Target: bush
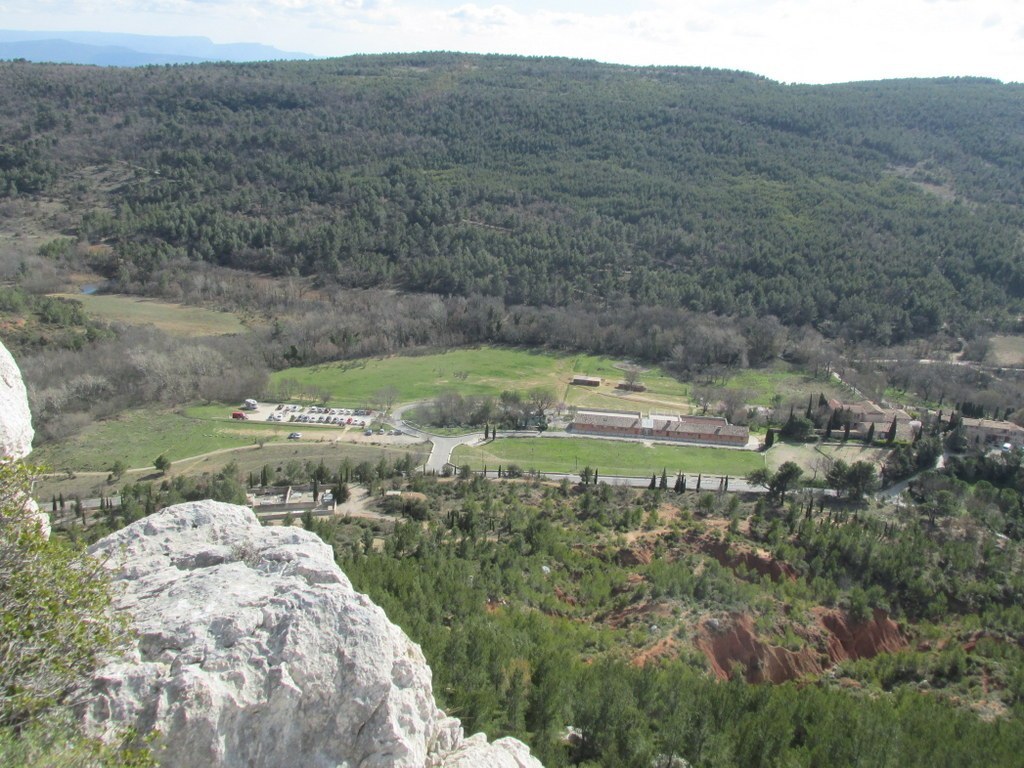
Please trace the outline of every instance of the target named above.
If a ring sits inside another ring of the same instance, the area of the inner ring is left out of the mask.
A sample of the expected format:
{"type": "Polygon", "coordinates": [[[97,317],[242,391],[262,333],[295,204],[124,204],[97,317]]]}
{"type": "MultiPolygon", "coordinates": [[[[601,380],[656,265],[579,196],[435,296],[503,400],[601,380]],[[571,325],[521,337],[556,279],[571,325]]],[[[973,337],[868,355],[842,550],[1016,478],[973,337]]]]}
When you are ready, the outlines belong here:
{"type": "Polygon", "coordinates": [[[0,761],[5,765],[69,765],[65,753],[80,751],[81,759],[75,766],[146,764],[145,752],[122,754],[76,732],[70,714],[72,706],[102,659],[122,649],[129,636],[124,618],[111,613],[112,587],[108,572],[100,562],[58,540],[46,540],[27,502],[30,474],[21,464],[0,464],[0,660],[0,761]]]}

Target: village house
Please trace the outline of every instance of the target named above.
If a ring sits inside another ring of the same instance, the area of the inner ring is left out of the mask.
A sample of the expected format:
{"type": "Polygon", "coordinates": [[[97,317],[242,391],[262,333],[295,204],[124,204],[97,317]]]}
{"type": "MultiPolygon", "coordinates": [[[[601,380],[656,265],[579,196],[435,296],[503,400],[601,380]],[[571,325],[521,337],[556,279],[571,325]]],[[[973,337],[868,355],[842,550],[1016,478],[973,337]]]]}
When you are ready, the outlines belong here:
{"type": "Polygon", "coordinates": [[[920,426],[920,422],[916,421],[905,411],[901,409],[884,408],[866,399],[856,403],[844,403],[836,399],[829,399],[828,404],[833,411],[839,411],[842,415],[841,422],[850,424],[852,433],[865,436],[873,423],[875,427],[875,434],[880,435],[889,429],[894,419],[896,420],[896,440],[912,440],[915,432],[920,426]]]}
{"type": "Polygon", "coordinates": [[[1024,428],[1012,422],[978,418],[963,418],[962,422],[968,446],[975,448],[980,448],[1009,445],[1014,448],[1024,448],[1024,428]]]}

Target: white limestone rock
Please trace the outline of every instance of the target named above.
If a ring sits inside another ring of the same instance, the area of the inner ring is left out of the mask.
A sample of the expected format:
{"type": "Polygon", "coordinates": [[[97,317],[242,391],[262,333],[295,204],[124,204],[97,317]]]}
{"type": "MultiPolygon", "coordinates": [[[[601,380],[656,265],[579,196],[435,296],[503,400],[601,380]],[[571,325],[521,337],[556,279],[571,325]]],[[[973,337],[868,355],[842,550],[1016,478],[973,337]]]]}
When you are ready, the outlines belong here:
{"type": "Polygon", "coordinates": [[[480,735],[465,740],[459,722],[439,711],[433,699],[430,672],[419,649],[366,596],[356,592],[333,560],[332,550],[315,535],[293,527],[263,528],[248,508],[209,501],[177,505],[135,523],[95,544],[90,551],[106,560],[123,587],[116,606],[131,613],[139,637],[128,657],[108,664],[95,675],[92,694],[81,716],[95,732],[134,726],[142,734],[155,729],[160,733],[159,761],[165,768],[291,766],[307,768],[422,766],[541,768],[525,745],[507,738],[488,745],[480,735]]]}
{"type": "MultiPolygon", "coordinates": [[[[23,458],[31,452],[34,434],[26,391],[19,368],[7,349],[0,342],[0,462],[15,461],[23,458]]],[[[39,528],[43,536],[49,538],[51,531],[50,517],[39,510],[34,500],[25,497],[24,505],[38,520],[39,528]]]]}
{"type": "Polygon", "coordinates": [[[0,460],[22,459],[31,452],[34,433],[32,426],[26,390],[18,366],[6,348],[0,343],[0,460]]]}

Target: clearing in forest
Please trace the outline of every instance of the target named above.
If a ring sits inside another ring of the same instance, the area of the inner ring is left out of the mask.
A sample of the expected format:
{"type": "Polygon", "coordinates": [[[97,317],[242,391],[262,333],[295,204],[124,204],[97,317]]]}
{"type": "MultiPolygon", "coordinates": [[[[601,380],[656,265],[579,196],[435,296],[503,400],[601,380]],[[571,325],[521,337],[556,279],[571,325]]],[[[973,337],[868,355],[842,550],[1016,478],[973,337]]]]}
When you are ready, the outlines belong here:
{"type": "Polygon", "coordinates": [[[625,394],[614,388],[623,378],[622,363],[609,358],[587,355],[563,355],[517,348],[477,347],[419,356],[398,356],[332,363],[280,371],[271,375],[271,388],[293,398],[302,398],[312,392],[329,393],[330,404],[351,407],[366,407],[375,405],[376,392],[392,387],[397,393],[396,403],[404,403],[430,399],[445,391],[454,391],[464,396],[479,395],[497,396],[508,389],[525,393],[536,387],[551,388],[559,402],[593,407],[688,412],[687,387],[658,369],[643,370],[640,379],[647,388],[646,392],[625,394]],[[574,373],[601,376],[603,383],[597,388],[573,386],[569,383],[574,373]]]}
{"type": "Polygon", "coordinates": [[[120,294],[78,294],[63,293],[51,295],[61,298],[73,299],[82,303],[85,311],[89,316],[110,322],[118,322],[130,325],[151,325],[173,336],[186,337],[195,337],[234,334],[244,332],[245,328],[237,316],[231,313],[120,294]]]}

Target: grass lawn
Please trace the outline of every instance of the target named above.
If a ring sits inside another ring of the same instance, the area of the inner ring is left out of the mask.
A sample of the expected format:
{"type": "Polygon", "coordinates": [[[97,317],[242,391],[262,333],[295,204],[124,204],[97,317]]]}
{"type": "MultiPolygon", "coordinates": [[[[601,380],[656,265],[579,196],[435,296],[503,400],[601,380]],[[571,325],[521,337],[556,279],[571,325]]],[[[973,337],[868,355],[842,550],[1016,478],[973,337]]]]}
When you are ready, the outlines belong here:
{"type": "MultiPolygon", "coordinates": [[[[407,452],[412,453],[417,466],[425,462],[428,454],[427,446],[418,444],[406,449],[327,441],[302,440],[295,442],[266,443],[262,449],[257,445],[244,445],[232,450],[178,461],[171,465],[170,475],[188,475],[215,474],[232,461],[237,465],[240,476],[244,478],[251,472],[257,476],[264,464],[274,469],[293,461],[320,463],[322,459],[332,472],[347,457],[354,465],[365,460],[375,464],[384,456],[391,461],[407,452]]],[[[34,495],[44,508],[52,496],[91,498],[116,493],[124,484],[160,478],[152,469],[125,472],[120,480],[107,484],[105,472],[71,474],[40,478],[35,484],[34,495]]]]}
{"type": "Polygon", "coordinates": [[[102,320],[120,322],[131,325],[152,325],[174,336],[191,337],[243,333],[246,329],[235,314],[132,296],[113,294],[69,294],[52,295],[80,301],[88,315],[102,320]]]}
{"type": "Polygon", "coordinates": [[[576,472],[586,466],[596,467],[602,475],[646,476],[653,472],[659,473],[665,468],[670,475],[680,472],[740,476],[764,466],[763,456],[756,452],[715,448],[636,443],[632,442],[586,438],[503,438],[479,447],[460,446],[453,452],[452,463],[459,466],[469,463],[475,470],[486,466],[494,470],[499,464],[518,464],[521,468],[555,472],[576,472]]]}
{"type": "Polygon", "coordinates": [[[785,363],[777,363],[770,369],[744,369],[729,376],[724,385],[728,389],[742,389],[747,392],[746,402],[752,405],[771,406],[773,395],[780,395],[782,404],[796,400],[804,402],[808,396],[824,393],[826,397],[850,398],[849,389],[834,379],[816,378],[809,374],[795,369],[785,363]]]}
{"type": "Polygon", "coordinates": [[[991,347],[986,360],[994,365],[1013,367],[1024,365],[1024,336],[1018,335],[993,335],[991,339],[991,347]]]}
{"type": "Polygon", "coordinates": [[[816,444],[798,444],[777,442],[765,454],[768,469],[775,471],[785,462],[792,461],[803,469],[806,477],[810,478],[817,470],[820,475],[828,459],[841,459],[850,464],[859,461],[869,461],[880,469],[892,449],[876,446],[869,447],[856,440],[850,440],[845,445],[838,443],[816,444]]]}
{"type": "MultiPolygon", "coordinates": [[[[259,440],[285,439],[291,429],[289,425],[274,425],[255,422],[216,422],[175,412],[142,409],[127,412],[115,418],[95,423],[76,435],[59,443],[43,445],[32,453],[32,460],[53,470],[106,471],[118,459],[131,468],[151,465],[154,459],[164,452],[172,461],[216,450],[253,445],[259,440]]],[[[222,415],[231,413],[222,406],[217,409],[222,415]]]]}
{"type": "Polygon", "coordinates": [[[454,390],[463,395],[497,395],[506,390],[527,391],[536,387],[549,387],[559,399],[572,404],[617,408],[641,408],[645,410],[678,410],[686,408],[686,386],[654,369],[644,373],[640,378],[649,391],[625,397],[615,394],[614,385],[623,378],[613,359],[586,355],[567,356],[516,348],[478,347],[420,356],[402,356],[341,362],[280,371],[271,375],[271,389],[290,382],[294,397],[313,390],[330,392],[330,403],[350,407],[374,405],[376,391],[393,386],[398,393],[397,402],[403,403],[432,398],[443,391],[454,390]],[[574,372],[600,376],[607,381],[600,388],[574,387],[569,384],[574,372]]]}

